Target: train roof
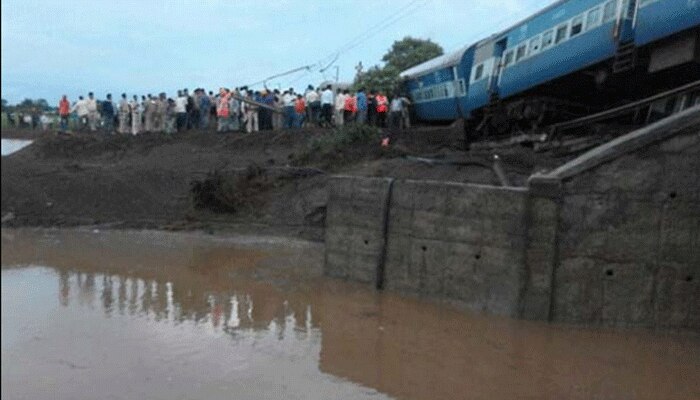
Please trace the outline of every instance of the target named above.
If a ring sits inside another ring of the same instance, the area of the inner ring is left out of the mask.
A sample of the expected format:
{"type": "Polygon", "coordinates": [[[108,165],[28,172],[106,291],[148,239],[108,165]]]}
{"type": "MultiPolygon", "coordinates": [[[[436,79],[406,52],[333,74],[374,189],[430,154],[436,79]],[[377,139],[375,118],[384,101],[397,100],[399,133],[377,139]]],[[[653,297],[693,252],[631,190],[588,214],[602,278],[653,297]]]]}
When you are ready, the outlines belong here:
{"type": "MultiPolygon", "coordinates": [[[[408,69],[400,73],[400,77],[404,79],[411,79],[440,69],[458,64],[464,54],[473,44],[469,44],[451,53],[440,56],[408,69]]],[[[535,18],[571,0],[557,0],[533,14],[504,29],[481,40],[478,41],[473,45],[477,47],[502,36],[521,25],[526,23],[535,18]]]]}
{"type": "Polygon", "coordinates": [[[547,6],[542,9],[510,26],[481,40],[477,41],[476,45],[477,47],[494,40],[494,39],[503,37],[505,35],[509,32],[526,23],[559,6],[573,0],[556,0],[551,4],[547,6]]]}
{"type": "Polygon", "coordinates": [[[400,77],[406,79],[410,79],[444,68],[453,66],[459,63],[464,54],[472,45],[466,45],[456,51],[432,59],[401,72],[400,77]]]}

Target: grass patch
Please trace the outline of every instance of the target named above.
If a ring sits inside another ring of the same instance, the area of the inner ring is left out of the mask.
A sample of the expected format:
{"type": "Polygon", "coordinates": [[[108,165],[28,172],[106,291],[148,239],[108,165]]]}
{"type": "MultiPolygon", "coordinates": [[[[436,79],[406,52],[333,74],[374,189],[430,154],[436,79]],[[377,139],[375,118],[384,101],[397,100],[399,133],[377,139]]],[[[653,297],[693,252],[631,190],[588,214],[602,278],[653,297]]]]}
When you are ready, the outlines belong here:
{"type": "Polygon", "coordinates": [[[342,163],[345,161],[350,161],[364,154],[366,155],[368,147],[375,147],[379,148],[382,133],[378,128],[370,126],[364,125],[351,124],[336,128],[326,135],[311,140],[305,150],[294,157],[293,164],[298,165],[309,165],[314,164],[326,167],[332,166],[337,163],[342,163]]]}

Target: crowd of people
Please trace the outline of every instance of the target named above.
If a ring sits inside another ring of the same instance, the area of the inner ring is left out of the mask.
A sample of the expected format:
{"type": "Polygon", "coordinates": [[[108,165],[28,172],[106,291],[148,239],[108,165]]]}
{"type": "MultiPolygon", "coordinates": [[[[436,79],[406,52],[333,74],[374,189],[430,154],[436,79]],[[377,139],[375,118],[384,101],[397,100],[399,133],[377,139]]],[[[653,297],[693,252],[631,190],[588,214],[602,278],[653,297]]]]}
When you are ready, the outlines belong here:
{"type": "Polygon", "coordinates": [[[396,94],[390,99],[379,91],[360,89],[355,92],[341,89],[334,90],[330,85],[323,88],[315,88],[310,85],[303,93],[298,93],[292,88],[283,91],[266,89],[257,91],[241,88],[230,89],[222,88],[215,94],[199,87],[191,93],[186,89],[177,92],[177,96],[168,98],[165,93],[129,97],[124,93],[116,102],[109,93],[103,101],[97,100],[91,91],[85,99],[82,95],[72,104],[65,94],[58,103],[61,130],[68,130],[70,120],[80,130],[115,132],[137,134],[145,132],[159,132],[172,133],[195,129],[205,130],[214,129],[218,132],[273,130],[307,127],[331,127],[354,123],[394,128],[410,128],[408,107],[411,103],[407,98],[396,94]]]}

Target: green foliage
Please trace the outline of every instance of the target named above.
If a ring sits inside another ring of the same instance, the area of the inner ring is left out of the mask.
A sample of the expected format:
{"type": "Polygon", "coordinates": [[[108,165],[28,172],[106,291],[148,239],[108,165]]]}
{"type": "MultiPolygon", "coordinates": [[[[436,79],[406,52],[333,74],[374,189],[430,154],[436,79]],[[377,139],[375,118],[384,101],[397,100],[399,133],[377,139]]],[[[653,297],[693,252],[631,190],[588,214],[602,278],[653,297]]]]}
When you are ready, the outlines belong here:
{"type": "Polygon", "coordinates": [[[394,42],[390,50],[384,55],[382,59],[386,64],[387,67],[391,67],[400,72],[434,58],[443,54],[442,47],[428,39],[418,39],[409,37],[405,37],[404,39],[394,42]]]}
{"type": "Polygon", "coordinates": [[[386,64],[382,67],[376,65],[370,68],[365,72],[361,73],[357,76],[353,85],[354,89],[358,89],[363,86],[368,90],[377,90],[386,94],[394,92],[399,88],[400,82],[399,74],[403,71],[417,65],[443,54],[443,49],[437,44],[428,39],[428,40],[406,37],[399,41],[395,41],[389,51],[383,56],[382,60],[386,64]]]}
{"type": "Polygon", "coordinates": [[[328,134],[312,140],[307,149],[296,158],[295,164],[301,165],[316,161],[325,160],[332,160],[344,152],[356,148],[360,148],[364,145],[374,142],[379,143],[381,133],[379,129],[373,126],[354,124],[350,124],[335,129],[328,134]]]}
{"type": "Polygon", "coordinates": [[[0,111],[6,111],[6,110],[8,106],[8,101],[5,99],[1,99],[1,106],[0,111]]]}

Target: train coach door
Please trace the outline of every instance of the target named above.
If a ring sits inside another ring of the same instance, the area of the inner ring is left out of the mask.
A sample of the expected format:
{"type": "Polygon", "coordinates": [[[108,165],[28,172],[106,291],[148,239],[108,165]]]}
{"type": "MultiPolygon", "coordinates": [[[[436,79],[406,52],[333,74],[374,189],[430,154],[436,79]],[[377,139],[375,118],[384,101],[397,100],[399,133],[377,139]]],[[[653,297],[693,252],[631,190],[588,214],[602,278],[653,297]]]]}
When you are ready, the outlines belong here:
{"type": "Polygon", "coordinates": [[[637,19],[637,15],[639,4],[639,0],[622,0],[618,5],[616,31],[615,33],[618,44],[621,45],[627,43],[633,42],[634,40],[637,19]]]}
{"type": "Polygon", "coordinates": [[[640,0],[622,0],[618,2],[617,17],[614,34],[617,45],[617,48],[613,64],[613,74],[622,73],[634,69],[636,64],[636,55],[635,34],[637,18],[637,14],[640,0]]]}
{"type": "Polygon", "coordinates": [[[498,96],[500,80],[500,77],[504,67],[503,62],[503,55],[506,49],[507,45],[507,38],[504,38],[495,43],[493,53],[493,57],[494,61],[493,70],[490,78],[489,85],[489,92],[492,98],[498,96]]]}

